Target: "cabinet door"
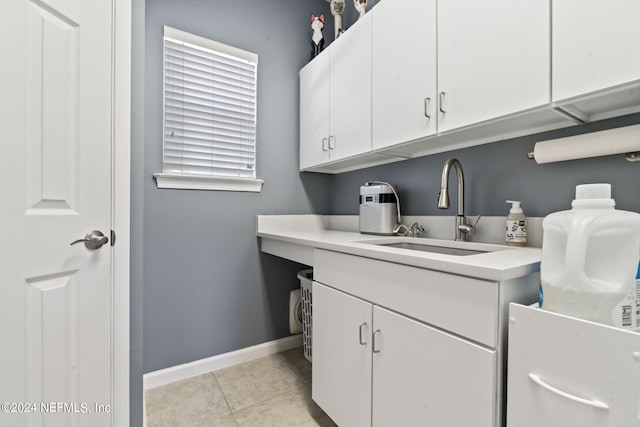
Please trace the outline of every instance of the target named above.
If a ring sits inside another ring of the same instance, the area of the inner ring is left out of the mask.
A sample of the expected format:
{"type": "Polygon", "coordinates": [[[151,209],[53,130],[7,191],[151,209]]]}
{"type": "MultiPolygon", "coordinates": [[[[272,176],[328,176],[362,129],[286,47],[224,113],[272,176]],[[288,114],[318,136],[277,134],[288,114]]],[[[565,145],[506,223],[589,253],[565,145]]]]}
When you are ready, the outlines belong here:
{"type": "Polygon", "coordinates": [[[577,0],[554,0],[552,4],[553,28],[553,49],[552,88],[553,100],[557,101],[640,79],[640,2],[634,0],[611,0],[604,2],[588,2],[577,0]]]}
{"type": "Polygon", "coordinates": [[[476,345],[379,307],[374,307],[373,390],[373,426],[414,425],[449,427],[471,426],[478,427],[493,427],[496,422],[496,352],[476,345]]]}
{"type": "Polygon", "coordinates": [[[508,371],[507,423],[509,427],[563,427],[567,426],[604,427],[637,426],[640,397],[640,334],[517,304],[510,304],[508,371]]]}
{"type": "Polygon", "coordinates": [[[383,148],[435,134],[437,130],[436,105],[436,0],[396,0],[380,2],[371,12],[372,19],[372,125],[373,149],[383,148]]]}
{"type": "Polygon", "coordinates": [[[313,353],[312,376],[312,398],[338,425],[351,426],[371,426],[371,337],[372,315],[371,304],[320,284],[314,281],[312,290],[313,300],[313,324],[312,345],[313,353]]]}
{"type": "Polygon", "coordinates": [[[447,0],[438,3],[438,91],[442,101],[439,106],[445,113],[439,112],[438,128],[441,132],[503,116],[546,104],[550,101],[550,19],[549,2],[524,0],[447,0]]]}
{"type": "Polygon", "coordinates": [[[371,151],[371,14],[367,14],[361,18],[330,46],[331,62],[330,104],[331,150],[331,161],[336,160],[371,151]]]}
{"type": "Polygon", "coordinates": [[[328,140],[330,131],[329,124],[330,117],[329,113],[330,79],[330,53],[325,51],[315,58],[301,70],[299,75],[300,91],[300,170],[317,165],[329,162],[329,153],[328,140]]]}

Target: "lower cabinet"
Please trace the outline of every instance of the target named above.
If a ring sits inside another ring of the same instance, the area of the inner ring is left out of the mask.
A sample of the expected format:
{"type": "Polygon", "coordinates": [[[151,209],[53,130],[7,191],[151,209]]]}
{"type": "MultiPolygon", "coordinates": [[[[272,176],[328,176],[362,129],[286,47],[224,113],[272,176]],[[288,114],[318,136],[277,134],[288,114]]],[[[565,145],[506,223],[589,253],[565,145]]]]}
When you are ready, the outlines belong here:
{"type": "Polygon", "coordinates": [[[627,427],[639,425],[640,397],[640,334],[519,304],[510,304],[507,415],[508,427],[562,427],[569,426],[592,427],[627,427]]]}
{"type": "Polygon", "coordinates": [[[372,346],[371,336],[373,316],[371,304],[317,283],[313,282],[312,288],[313,308],[313,322],[312,345],[313,353],[312,376],[312,397],[339,426],[371,426],[372,346]]]}
{"type": "Polygon", "coordinates": [[[497,361],[496,351],[476,344],[320,283],[313,282],[313,382],[312,397],[339,426],[432,425],[442,427],[456,427],[463,426],[490,427],[496,425],[497,361]]]}

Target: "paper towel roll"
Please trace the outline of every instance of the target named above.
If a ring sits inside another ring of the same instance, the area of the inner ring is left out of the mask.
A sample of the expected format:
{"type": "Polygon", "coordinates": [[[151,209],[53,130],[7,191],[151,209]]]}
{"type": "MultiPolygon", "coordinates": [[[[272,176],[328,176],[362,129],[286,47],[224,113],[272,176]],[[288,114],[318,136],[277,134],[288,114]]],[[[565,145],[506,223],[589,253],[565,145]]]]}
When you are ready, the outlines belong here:
{"type": "Polygon", "coordinates": [[[640,125],[629,126],[584,134],[540,142],[536,143],[533,151],[535,160],[538,164],[609,155],[640,151],[640,125]]]}

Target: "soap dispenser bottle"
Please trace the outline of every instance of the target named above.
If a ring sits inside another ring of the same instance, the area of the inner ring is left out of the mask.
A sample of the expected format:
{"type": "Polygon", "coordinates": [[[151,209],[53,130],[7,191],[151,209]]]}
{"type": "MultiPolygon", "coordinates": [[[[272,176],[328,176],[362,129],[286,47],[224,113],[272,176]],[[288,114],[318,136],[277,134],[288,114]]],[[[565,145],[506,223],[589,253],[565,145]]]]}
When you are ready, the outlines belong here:
{"type": "Polygon", "coordinates": [[[513,204],[506,219],[505,238],[505,243],[510,246],[517,246],[521,247],[526,246],[527,236],[526,225],[527,221],[522,209],[520,201],[514,201],[508,200],[505,202],[513,204]]]}

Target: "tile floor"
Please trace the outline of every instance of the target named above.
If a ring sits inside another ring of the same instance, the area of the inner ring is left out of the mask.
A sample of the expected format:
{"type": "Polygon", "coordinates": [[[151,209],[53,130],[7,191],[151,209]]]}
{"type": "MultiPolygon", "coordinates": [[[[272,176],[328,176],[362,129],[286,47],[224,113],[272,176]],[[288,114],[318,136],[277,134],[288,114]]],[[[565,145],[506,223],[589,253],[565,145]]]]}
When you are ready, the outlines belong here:
{"type": "Polygon", "coordinates": [[[335,426],[331,419],[311,400],[311,364],[304,358],[301,346],[293,349],[213,372],[145,391],[145,399],[147,427],[251,426],[335,426]]]}

